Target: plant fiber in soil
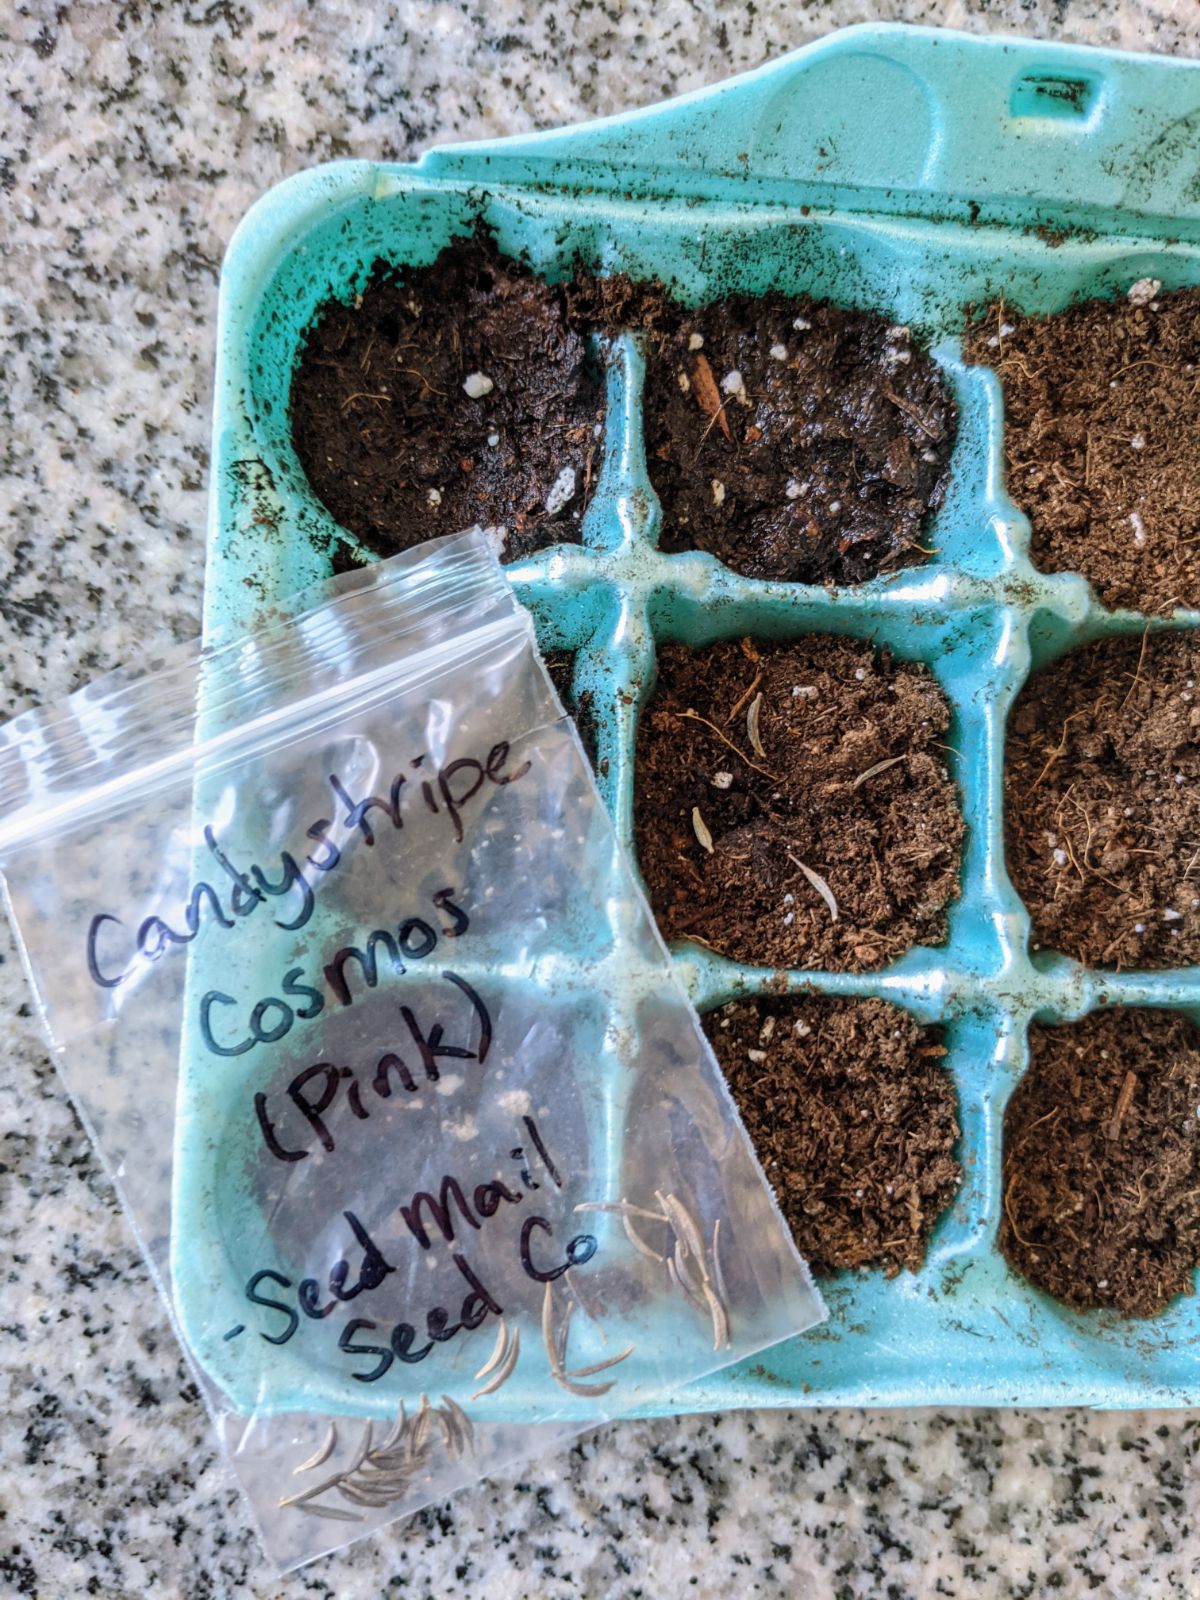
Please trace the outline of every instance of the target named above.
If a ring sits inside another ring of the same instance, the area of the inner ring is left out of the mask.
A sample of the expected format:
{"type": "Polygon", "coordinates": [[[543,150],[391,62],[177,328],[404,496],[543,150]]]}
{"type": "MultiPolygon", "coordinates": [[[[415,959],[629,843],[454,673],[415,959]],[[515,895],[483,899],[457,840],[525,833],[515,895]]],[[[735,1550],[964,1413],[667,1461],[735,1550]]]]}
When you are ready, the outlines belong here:
{"type": "Polygon", "coordinates": [[[1200,605],[1200,352],[1200,289],[1183,289],[1137,305],[1128,299],[1088,301],[1047,317],[1018,316],[1002,304],[992,307],[968,329],[966,359],[994,366],[1004,389],[1005,449],[1010,494],[1031,519],[1033,563],[1045,572],[1082,572],[1106,606],[1157,614],[1200,605]]]}
{"type": "Polygon", "coordinates": [[[963,830],[956,789],[944,763],[949,704],[925,666],[894,662],[866,642],[811,635],[794,642],[726,641],[698,651],[671,644],[659,649],[657,687],[640,720],[636,752],[635,843],[641,870],[664,937],[695,937],[724,955],[753,964],[857,971],[877,968],[918,943],[937,945],[946,938],[946,905],[957,892],[963,830]],[[820,879],[836,904],[837,917],[810,874],[820,879]]]}
{"type": "Polygon", "coordinates": [[[1200,961],[1200,641],[1194,631],[1169,631],[1100,641],[1067,654],[1028,681],[1010,715],[1005,776],[1008,873],[1030,912],[1035,944],[1101,967],[1183,967],[1200,961]]]}
{"type": "Polygon", "coordinates": [[[1030,1033],[1031,1065],[1011,1096],[1004,1123],[1004,1201],[999,1244],[1013,1268],[1047,1293],[1077,1310],[1110,1307],[1130,1318],[1159,1313],[1176,1296],[1193,1292],[1193,1272],[1200,1260],[1200,1033],[1182,1016],[1161,1011],[1126,1009],[1095,1013],[1070,1026],[1034,1026],[1030,1033]]]}
{"type": "Polygon", "coordinates": [[[882,1267],[889,1275],[921,1267],[931,1228],[956,1194],[963,1174],[954,1153],[959,1132],[954,1085],[941,1060],[945,1053],[939,1030],[921,1027],[906,1013],[880,1000],[803,999],[741,1001],[705,1016],[704,1026],[799,1249],[816,1274],[844,1268],[882,1267]]]}

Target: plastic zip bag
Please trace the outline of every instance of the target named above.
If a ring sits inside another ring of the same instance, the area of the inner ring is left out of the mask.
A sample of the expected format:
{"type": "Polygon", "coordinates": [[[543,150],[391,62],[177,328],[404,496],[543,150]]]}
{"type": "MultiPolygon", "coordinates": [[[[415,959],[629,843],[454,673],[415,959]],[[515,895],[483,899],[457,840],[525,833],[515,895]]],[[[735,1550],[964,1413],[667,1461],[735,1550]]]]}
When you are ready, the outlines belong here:
{"type": "Polygon", "coordinates": [[[0,848],[8,905],[57,1064],[136,1229],[273,1561],[288,1569],[519,1458],[545,1453],[602,1419],[661,1408],[689,1382],[813,1325],[825,1312],[780,1216],[536,651],[531,628],[480,533],[440,541],[305,593],[251,635],[157,658],[0,729],[0,848]]]}

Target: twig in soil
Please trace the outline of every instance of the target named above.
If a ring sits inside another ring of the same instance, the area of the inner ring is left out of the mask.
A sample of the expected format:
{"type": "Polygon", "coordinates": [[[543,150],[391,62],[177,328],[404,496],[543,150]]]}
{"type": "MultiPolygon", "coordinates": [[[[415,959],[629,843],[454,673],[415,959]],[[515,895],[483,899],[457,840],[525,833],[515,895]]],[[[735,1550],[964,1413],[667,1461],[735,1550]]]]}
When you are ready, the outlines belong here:
{"type": "Polygon", "coordinates": [[[763,674],[760,668],[756,673],[755,677],[750,685],[739,698],[726,718],[726,725],[732,722],[739,712],[755,692],[762,680],[763,674]]]}
{"type": "Polygon", "coordinates": [[[355,392],[347,397],[341,404],[340,410],[344,412],[351,404],[359,400],[386,401],[391,397],[386,393],[355,392]]]}
{"type": "Polygon", "coordinates": [[[690,708],[682,713],[667,712],[662,714],[682,720],[695,720],[708,728],[735,754],[748,766],[766,776],[773,782],[781,782],[779,776],[755,764],[712,723],[690,708]]]}
{"type": "Polygon", "coordinates": [[[836,923],[839,919],[839,910],[837,901],[829,885],[824,878],[789,852],[786,852],[788,859],[800,869],[811,886],[821,897],[829,909],[832,921],[836,923]]]}
{"type": "Polygon", "coordinates": [[[1107,1139],[1114,1140],[1119,1137],[1121,1125],[1132,1101],[1137,1085],[1136,1073],[1127,1070],[1113,1111],[1113,1115],[1106,1130],[1107,1139]]]}
{"type": "Polygon", "coordinates": [[[929,440],[935,442],[941,439],[943,435],[933,430],[920,414],[915,407],[897,395],[884,384],[881,391],[887,399],[910,418],[929,440]]]}
{"type": "Polygon", "coordinates": [[[1146,628],[1143,633],[1140,653],[1133,680],[1127,693],[1118,710],[1118,714],[1123,711],[1139,682],[1141,669],[1144,662],[1150,628],[1146,628]]]}
{"type": "Polygon", "coordinates": [[[1020,1244],[1031,1251],[1034,1247],[1032,1243],[1022,1235],[1015,1221],[1013,1214],[1011,1202],[1011,1192],[1017,1181],[1015,1173],[1004,1185],[1004,1207],[1006,1216],[1014,1235],[1020,1244]]]}
{"type": "Polygon", "coordinates": [[[693,370],[693,388],[702,411],[710,418],[708,433],[714,424],[719,426],[727,441],[732,442],[731,433],[722,400],[709,362],[703,354],[697,354],[693,370]]]}
{"type": "Polygon", "coordinates": [[[1067,729],[1071,721],[1086,714],[1086,707],[1069,715],[1064,721],[1060,736],[1060,742],[1049,757],[1031,787],[1031,792],[1037,789],[1051,767],[1055,763],[1065,750],[1067,729]]]}

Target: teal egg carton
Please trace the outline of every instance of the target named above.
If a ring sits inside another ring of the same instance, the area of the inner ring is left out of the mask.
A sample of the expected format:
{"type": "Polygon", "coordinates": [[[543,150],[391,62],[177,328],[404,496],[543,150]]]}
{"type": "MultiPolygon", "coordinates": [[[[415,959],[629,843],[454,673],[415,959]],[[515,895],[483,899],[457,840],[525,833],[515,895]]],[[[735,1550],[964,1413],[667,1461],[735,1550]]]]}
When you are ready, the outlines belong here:
{"type": "Polygon", "coordinates": [[[876,311],[927,339],[956,396],[960,419],[949,494],[928,532],[933,560],[850,589],[745,580],[706,554],[660,551],[660,513],[646,470],[642,419],[644,360],[636,335],[615,335],[608,353],[604,464],[576,545],[556,546],[506,569],[547,650],[575,652],[574,692],[593,694],[601,789],[621,838],[632,850],[636,725],[652,689],[658,644],[846,633],[928,664],[954,708],[949,744],[967,826],[961,888],[942,949],[917,948],[878,973],[777,972],[732,963],[694,944],[675,947],[677,966],[700,1012],[761,992],[881,997],[944,1029],[960,1110],[963,1188],[936,1228],[919,1274],[840,1274],[823,1284],[832,1315],[825,1326],[653,1404],[657,1412],[772,1405],[1082,1404],[1107,1407],[1192,1405],[1200,1401],[1200,1302],[1186,1298],[1146,1323],[1068,1311],[1010,1271],[997,1249],[1004,1105],[1027,1064],[1030,1023],[1074,1021],[1100,1006],[1166,1006],[1200,1018],[1200,970],[1105,973],[1031,947],[1029,919],[1005,872],[1002,784],[1006,714],[1030,672],[1066,651],[1105,636],[1200,623],[1195,612],[1160,620],[1105,609],[1079,574],[1041,574],[1029,561],[1029,524],[1004,490],[1002,394],[993,373],[962,362],[964,307],[998,299],[1038,314],[1154,276],[1168,289],[1200,282],[1200,68],[1184,62],[910,28],[866,26],[834,35],[743,77],[651,109],[567,130],[432,151],[414,165],[343,161],[292,177],[258,201],[235,235],[222,272],[206,605],[207,632],[251,623],[263,609],[330,572],[330,551],[356,541],[332,521],[309,489],[289,435],[289,385],[303,335],[323,301],[360,292],[376,259],[421,266],[482,219],[504,250],[556,281],[581,258],[604,272],[665,281],[687,304],[774,290],[876,311]]]}

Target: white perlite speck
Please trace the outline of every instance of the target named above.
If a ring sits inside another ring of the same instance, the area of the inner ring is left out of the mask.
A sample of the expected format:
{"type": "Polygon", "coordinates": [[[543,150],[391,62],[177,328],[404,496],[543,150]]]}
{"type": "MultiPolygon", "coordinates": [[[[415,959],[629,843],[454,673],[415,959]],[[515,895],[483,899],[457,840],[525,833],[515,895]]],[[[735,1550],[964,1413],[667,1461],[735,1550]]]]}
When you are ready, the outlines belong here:
{"type": "Polygon", "coordinates": [[[493,448],[499,444],[500,440],[500,435],[496,432],[492,432],[487,437],[487,442],[489,446],[493,448]]]}
{"type": "Polygon", "coordinates": [[[702,349],[704,345],[704,339],[701,334],[694,332],[690,335],[688,345],[689,351],[697,351],[702,349]]]}
{"type": "Polygon", "coordinates": [[[1162,288],[1162,281],[1154,278],[1146,277],[1133,282],[1127,293],[1127,298],[1131,304],[1137,306],[1146,305],[1153,300],[1162,288]]]}
{"type": "Polygon", "coordinates": [[[686,372],[680,371],[677,379],[679,388],[682,393],[686,394],[690,392],[691,386],[690,380],[686,372]]]}
{"type": "Polygon", "coordinates": [[[492,525],[482,528],[482,533],[498,560],[503,560],[505,554],[508,529],[501,525],[492,525]]]}
{"type": "Polygon", "coordinates": [[[733,780],[733,775],[727,771],[717,771],[713,776],[711,780],[714,787],[720,790],[726,790],[731,787],[733,780]]]}
{"type": "Polygon", "coordinates": [[[726,492],[724,483],[718,479],[713,479],[711,483],[712,496],[714,504],[719,507],[724,503],[726,492]]]}
{"type": "Polygon", "coordinates": [[[746,395],[743,377],[739,369],[733,369],[723,377],[721,387],[723,392],[745,403],[746,395]]]}
{"type": "Polygon", "coordinates": [[[792,326],[797,331],[808,331],[811,327],[811,322],[802,317],[798,317],[794,319],[792,326]]]}
{"type": "Polygon", "coordinates": [[[494,388],[494,383],[490,378],[481,372],[476,371],[468,375],[462,386],[465,393],[472,399],[480,399],[491,393],[494,388]]]}
{"type": "Polygon", "coordinates": [[[1182,912],[1169,908],[1163,911],[1163,920],[1167,922],[1182,921],[1182,912]]]}
{"type": "Polygon", "coordinates": [[[794,500],[800,497],[803,492],[803,486],[794,478],[788,481],[785,491],[786,498],[790,500],[794,500]]]}
{"type": "Polygon", "coordinates": [[[561,470],[546,496],[545,509],[549,515],[555,515],[565,507],[574,496],[576,488],[576,477],[574,469],[568,466],[561,470]]]}
{"type": "Polygon", "coordinates": [[[442,494],[440,490],[436,488],[430,488],[427,492],[427,503],[430,507],[435,509],[440,506],[442,499],[442,494]]]}
{"type": "Polygon", "coordinates": [[[1130,440],[1130,447],[1138,452],[1145,448],[1145,439],[1143,434],[1139,432],[1133,435],[1130,440]]]}
{"type": "Polygon", "coordinates": [[[1144,545],[1146,537],[1144,523],[1139,513],[1134,512],[1129,514],[1129,520],[1133,530],[1134,542],[1139,547],[1144,545]]]}
{"type": "Polygon", "coordinates": [[[786,346],[781,343],[775,343],[770,348],[769,354],[775,360],[779,362],[786,362],[788,358],[788,351],[786,346]]]}

